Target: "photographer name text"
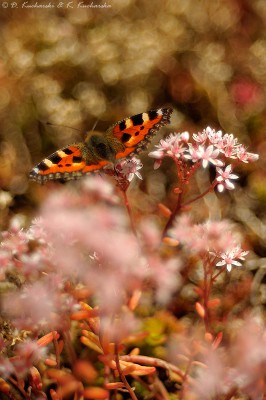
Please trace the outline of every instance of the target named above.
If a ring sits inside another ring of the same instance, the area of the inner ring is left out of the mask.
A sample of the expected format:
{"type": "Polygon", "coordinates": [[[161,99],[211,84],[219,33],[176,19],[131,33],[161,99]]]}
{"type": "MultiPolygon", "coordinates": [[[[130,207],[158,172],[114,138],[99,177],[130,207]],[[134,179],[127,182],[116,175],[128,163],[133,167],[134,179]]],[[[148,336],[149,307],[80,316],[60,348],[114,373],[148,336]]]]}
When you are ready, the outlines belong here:
{"type": "Polygon", "coordinates": [[[7,3],[9,2],[4,2],[0,3],[0,6],[2,6],[2,8],[8,8],[37,9],[53,9],[57,8],[76,9],[76,8],[83,9],[89,9],[98,8],[100,9],[109,8],[113,7],[109,4],[105,3],[100,4],[94,3],[92,0],[90,3],[86,3],[81,1],[77,3],[73,1],[63,2],[59,1],[58,3],[50,2],[49,3],[33,2],[26,1],[20,4],[19,4],[15,2],[7,3]]]}

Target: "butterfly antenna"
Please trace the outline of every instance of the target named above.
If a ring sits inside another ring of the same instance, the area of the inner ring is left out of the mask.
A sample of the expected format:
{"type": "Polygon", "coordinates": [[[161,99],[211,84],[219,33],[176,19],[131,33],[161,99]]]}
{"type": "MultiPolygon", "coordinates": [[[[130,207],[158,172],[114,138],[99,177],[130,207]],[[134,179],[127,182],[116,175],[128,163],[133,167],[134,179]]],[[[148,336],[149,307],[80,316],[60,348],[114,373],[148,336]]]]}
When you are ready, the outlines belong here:
{"type": "Polygon", "coordinates": [[[96,120],[91,130],[93,132],[94,131],[96,127],[98,122],[100,121],[98,120],[96,120]]]}
{"type": "Polygon", "coordinates": [[[78,132],[82,132],[81,130],[70,126],[65,125],[55,124],[50,122],[46,122],[46,125],[61,127],[63,127],[78,131],[78,132]]]}

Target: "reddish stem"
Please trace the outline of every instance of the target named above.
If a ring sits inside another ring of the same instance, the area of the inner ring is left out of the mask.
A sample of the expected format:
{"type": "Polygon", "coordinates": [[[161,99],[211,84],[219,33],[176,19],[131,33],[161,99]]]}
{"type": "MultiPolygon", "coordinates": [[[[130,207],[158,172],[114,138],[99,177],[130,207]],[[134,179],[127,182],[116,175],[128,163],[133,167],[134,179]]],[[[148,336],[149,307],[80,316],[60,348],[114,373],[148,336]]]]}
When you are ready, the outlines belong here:
{"type": "Polygon", "coordinates": [[[205,312],[204,319],[204,323],[206,332],[209,332],[209,323],[208,306],[209,294],[210,292],[208,280],[208,273],[207,268],[205,263],[203,261],[204,274],[204,278],[203,297],[203,303],[205,312]]]}
{"type": "Polygon", "coordinates": [[[130,396],[132,400],[138,400],[133,390],[127,381],[124,374],[123,373],[122,369],[121,369],[119,357],[118,348],[117,343],[115,346],[115,359],[117,368],[120,378],[124,384],[129,393],[130,396]]]}
{"type": "Polygon", "coordinates": [[[219,275],[226,270],[226,266],[222,267],[221,269],[217,274],[212,277],[212,282],[214,282],[219,275]]]}
{"type": "Polygon", "coordinates": [[[185,372],[183,379],[183,381],[179,397],[180,400],[182,400],[186,397],[184,397],[185,393],[185,387],[188,375],[192,364],[192,360],[190,358],[186,369],[185,372]]]}
{"type": "MultiPolygon", "coordinates": [[[[180,189],[181,193],[179,193],[178,197],[177,204],[168,221],[163,231],[162,237],[164,238],[164,237],[169,229],[172,225],[174,220],[182,208],[202,198],[207,194],[213,191],[217,183],[216,179],[215,179],[210,187],[202,193],[191,200],[183,204],[181,204],[183,188],[184,187],[184,183],[180,186],[180,189]]],[[[191,174],[195,172],[197,170],[198,166],[194,169],[191,174]]],[[[185,182],[185,179],[180,178],[181,182],[184,182],[185,182]]]]}
{"type": "Polygon", "coordinates": [[[216,180],[214,180],[212,184],[209,188],[199,195],[194,198],[195,199],[190,200],[182,205],[182,207],[184,207],[194,202],[195,201],[199,200],[199,199],[204,197],[207,194],[213,191],[215,187],[217,184],[216,180]]]}
{"type": "Polygon", "coordinates": [[[30,400],[30,396],[29,395],[24,389],[24,388],[19,385],[19,384],[14,378],[10,377],[9,377],[7,381],[11,383],[12,385],[16,387],[16,388],[24,397],[24,399],[26,399],[30,400]]]}
{"type": "Polygon", "coordinates": [[[127,194],[126,190],[121,190],[121,191],[123,195],[124,203],[126,207],[129,216],[132,232],[133,232],[136,237],[137,235],[137,233],[134,224],[131,208],[129,202],[127,195],[127,194]]]}
{"type": "MultiPolygon", "coordinates": [[[[174,220],[178,214],[181,208],[182,190],[181,193],[178,194],[177,204],[174,211],[172,213],[164,229],[162,234],[162,238],[164,238],[165,237],[167,232],[170,228],[172,225],[174,220]]],[[[181,188],[180,189],[181,191],[181,188]]]]}
{"type": "Polygon", "coordinates": [[[69,331],[67,330],[65,330],[63,334],[65,339],[66,348],[72,365],[73,364],[74,364],[77,358],[75,351],[73,347],[69,331]]]}
{"type": "Polygon", "coordinates": [[[58,342],[56,338],[56,335],[54,331],[53,333],[53,342],[55,350],[56,361],[57,367],[58,368],[60,368],[60,356],[58,342]]]}

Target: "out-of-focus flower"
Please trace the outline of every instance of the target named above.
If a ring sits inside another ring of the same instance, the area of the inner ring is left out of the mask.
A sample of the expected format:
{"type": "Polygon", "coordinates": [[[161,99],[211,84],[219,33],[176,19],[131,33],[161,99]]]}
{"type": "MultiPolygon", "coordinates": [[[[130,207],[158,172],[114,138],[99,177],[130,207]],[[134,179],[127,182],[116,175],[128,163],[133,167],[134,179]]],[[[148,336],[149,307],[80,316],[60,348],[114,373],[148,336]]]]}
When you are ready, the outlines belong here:
{"type": "Polygon", "coordinates": [[[150,257],[149,269],[151,269],[151,278],[152,278],[156,288],[156,299],[160,305],[164,305],[168,303],[171,298],[173,294],[179,287],[181,283],[181,278],[180,274],[181,266],[181,261],[177,258],[172,258],[166,261],[163,261],[157,258],[150,257]]]}
{"type": "Polygon", "coordinates": [[[0,359],[0,377],[4,379],[8,377],[15,372],[15,370],[14,366],[10,360],[6,357],[1,356],[0,359]]]}
{"type": "Polygon", "coordinates": [[[142,248],[144,248],[144,250],[148,252],[152,252],[157,249],[160,246],[161,242],[161,233],[158,228],[158,227],[154,222],[149,219],[145,219],[147,220],[143,220],[139,227],[140,239],[142,244],[142,248]]]}
{"type": "Polygon", "coordinates": [[[81,182],[82,188],[84,193],[90,197],[93,202],[96,201],[106,201],[109,203],[114,203],[114,204],[118,203],[118,197],[115,193],[114,190],[114,186],[113,186],[101,176],[97,176],[91,177],[92,176],[88,176],[81,180],[81,182]]]}
{"type": "Polygon", "coordinates": [[[51,250],[45,230],[40,219],[36,219],[28,230],[21,229],[18,223],[12,224],[10,231],[2,232],[3,241],[0,246],[0,256],[2,273],[6,273],[7,270],[18,269],[20,274],[27,276],[32,273],[31,279],[32,278],[45,270],[51,263],[51,250]]]}
{"type": "Polygon", "coordinates": [[[56,288],[52,288],[52,282],[46,283],[40,281],[32,284],[17,292],[6,296],[3,302],[3,308],[7,314],[11,317],[16,326],[22,329],[29,329],[46,328],[51,324],[56,324],[56,315],[57,307],[60,308],[61,303],[55,303],[61,298],[56,296],[56,288]]]}
{"type": "Polygon", "coordinates": [[[232,172],[232,165],[228,165],[223,171],[221,168],[217,167],[217,172],[219,175],[216,179],[219,183],[217,187],[219,192],[221,192],[225,189],[232,190],[236,187],[234,185],[230,180],[238,179],[238,176],[234,174],[230,173],[232,172]]]}
{"type": "Polygon", "coordinates": [[[241,261],[245,260],[245,257],[248,253],[248,251],[241,251],[243,250],[239,247],[236,247],[230,251],[220,254],[221,261],[217,262],[216,265],[217,266],[219,267],[227,265],[226,266],[227,270],[230,272],[232,268],[232,266],[242,266],[240,262],[236,260],[241,260],[241,261]]]}
{"type": "Polygon", "coordinates": [[[198,224],[193,224],[192,220],[187,216],[181,216],[176,221],[170,233],[176,239],[182,244],[186,245],[189,251],[200,255],[212,252],[216,254],[225,253],[229,249],[235,248],[238,238],[231,224],[227,221],[207,221],[206,223],[198,224]],[[221,234],[221,232],[226,232],[226,235],[221,234]]]}
{"type": "Polygon", "coordinates": [[[16,346],[15,356],[11,359],[16,375],[22,378],[28,373],[33,364],[37,362],[40,358],[44,356],[46,352],[45,348],[40,348],[36,341],[28,340],[16,346]]]}

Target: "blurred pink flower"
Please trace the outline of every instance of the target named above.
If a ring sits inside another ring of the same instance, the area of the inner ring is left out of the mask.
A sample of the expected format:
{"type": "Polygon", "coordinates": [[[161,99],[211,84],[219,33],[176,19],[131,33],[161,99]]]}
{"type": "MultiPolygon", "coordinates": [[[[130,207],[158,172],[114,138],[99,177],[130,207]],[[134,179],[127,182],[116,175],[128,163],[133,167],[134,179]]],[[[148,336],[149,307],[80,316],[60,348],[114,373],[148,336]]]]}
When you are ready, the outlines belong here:
{"type": "Polygon", "coordinates": [[[93,202],[97,201],[106,201],[107,203],[116,204],[119,202],[119,198],[115,193],[114,188],[104,177],[95,175],[92,180],[92,176],[87,176],[80,181],[82,188],[83,193],[87,196],[90,198],[86,200],[93,202]]]}
{"type": "Polygon", "coordinates": [[[232,225],[226,221],[207,221],[206,223],[198,224],[193,224],[192,220],[187,216],[180,216],[176,221],[171,231],[170,230],[171,236],[178,240],[182,244],[186,245],[188,250],[199,255],[208,253],[212,255],[214,253],[215,254],[225,253],[227,250],[237,246],[238,237],[233,231],[232,225]],[[221,232],[227,232],[223,236],[221,232]]]}
{"type": "Polygon", "coordinates": [[[25,287],[20,291],[7,295],[3,301],[3,309],[16,325],[22,329],[29,329],[33,330],[41,327],[46,328],[52,318],[52,314],[56,311],[55,300],[55,288],[53,288],[49,285],[42,282],[36,282],[29,286],[25,287]]]}
{"type": "Polygon", "coordinates": [[[149,263],[148,268],[150,272],[150,278],[154,283],[156,290],[156,299],[159,304],[164,305],[168,303],[172,297],[175,291],[179,288],[181,283],[181,279],[180,272],[182,264],[180,259],[176,258],[172,258],[165,261],[151,256],[149,259],[149,263]]]}
{"type": "Polygon", "coordinates": [[[2,379],[6,379],[7,378],[12,374],[16,371],[15,370],[14,366],[10,360],[6,357],[2,356],[0,356],[0,375],[2,379]]]}
{"type": "Polygon", "coordinates": [[[262,322],[260,323],[253,318],[247,318],[246,320],[237,322],[230,327],[228,325],[227,339],[224,343],[222,342],[218,348],[214,348],[206,339],[205,334],[197,327],[171,337],[168,344],[168,352],[171,362],[183,369],[187,370],[188,376],[183,388],[184,398],[199,400],[213,398],[231,398],[237,394],[239,398],[249,398],[253,400],[263,399],[264,391],[266,360],[266,340],[265,327],[262,322]]]}
{"type": "Polygon", "coordinates": [[[44,347],[40,348],[36,341],[27,340],[22,343],[18,344],[15,350],[15,356],[10,359],[14,368],[14,372],[16,373],[17,377],[23,378],[29,373],[29,369],[36,363],[38,362],[40,358],[44,357],[46,351],[44,347]]]}
{"type": "Polygon", "coordinates": [[[41,220],[35,220],[29,230],[24,230],[12,227],[11,230],[2,233],[3,239],[0,248],[0,268],[3,275],[8,270],[17,269],[20,274],[24,275],[25,278],[31,274],[36,276],[45,270],[50,265],[51,255],[48,239],[43,226],[41,220]]]}
{"type": "Polygon", "coordinates": [[[101,329],[105,334],[109,336],[108,339],[111,342],[115,342],[119,343],[126,339],[129,336],[135,332],[140,329],[141,325],[140,322],[132,312],[125,308],[125,309],[121,311],[114,319],[112,314],[102,316],[101,321],[101,329]]]}

